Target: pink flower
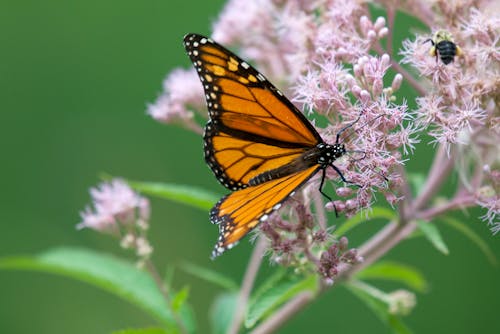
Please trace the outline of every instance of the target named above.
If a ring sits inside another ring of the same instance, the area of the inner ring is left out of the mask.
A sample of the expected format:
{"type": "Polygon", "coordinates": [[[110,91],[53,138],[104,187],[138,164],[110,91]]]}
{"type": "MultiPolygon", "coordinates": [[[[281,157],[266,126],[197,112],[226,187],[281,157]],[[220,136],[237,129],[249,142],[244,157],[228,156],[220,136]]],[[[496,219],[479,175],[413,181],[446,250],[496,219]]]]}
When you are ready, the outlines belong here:
{"type": "MultiPolygon", "coordinates": [[[[156,120],[166,124],[179,123],[193,130],[201,133],[201,129],[194,121],[194,115],[193,110],[199,112],[205,105],[203,91],[200,86],[199,80],[194,70],[187,70],[175,69],[165,80],[163,86],[164,91],[158,98],[155,103],[148,105],[147,113],[156,120]]],[[[205,112],[202,117],[206,117],[205,112]]]]}
{"type": "Polygon", "coordinates": [[[87,208],[81,214],[83,221],[77,225],[77,229],[90,228],[103,232],[110,232],[115,233],[121,228],[117,225],[132,225],[136,223],[138,218],[144,221],[149,221],[150,211],[149,202],[146,198],[142,197],[136,193],[123,181],[119,179],[115,179],[108,183],[102,183],[99,187],[90,189],[90,193],[93,201],[94,210],[87,208]]]}
{"type": "Polygon", "coordinates": [[[87,207],[81,214],[82,222],[77,225],[77,229],[88,228],[101,232],[110,234],[121,239],[120,243],[123,248],[127,248],[135,249],[138,257],[143,260],[150,256],[153,250],[146,236],[146,232],[149,226],[150,210],[149,200],[134,192],[123,180],[115,179],[111,181],[103,183],[95,188],[91,188],[90,192],[93,203],[93,209],[87,207]]]}

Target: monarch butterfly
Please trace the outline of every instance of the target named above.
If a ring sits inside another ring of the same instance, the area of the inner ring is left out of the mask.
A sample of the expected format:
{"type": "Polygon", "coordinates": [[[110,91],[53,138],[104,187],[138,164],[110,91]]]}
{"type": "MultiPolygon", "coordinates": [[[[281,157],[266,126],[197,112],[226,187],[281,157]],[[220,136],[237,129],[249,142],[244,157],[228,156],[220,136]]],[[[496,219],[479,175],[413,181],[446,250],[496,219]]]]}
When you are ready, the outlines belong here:
{"type": "Polygon", "coordinates": [[[320,187],[320,192],[328,198],[322,191],[326,169],[330,166],[336,171],[344,182],[348,182],[333,162],[346,153],[344,144],[339,143],[340,135],[347,127],[337,133],[336,142],[332,145],[326,144],[307,118],[276,88],[260,73],[250,65],[228,50],[207,37],[196,34],[189,34],[184,37],[184,45],[203,85],[210,119],[205,127],[204,138],[204,153],[206,162],[220,183],[233,192],[220,199],[210,212],[210,222],[219,225],[219,237],[212,253],[212,258],[219,256],[226,250],[231,248],[243,237],[260,223],[268,219],[271,213],[279,209],[284,201],[319,171],[323,171],[320,187]]]}

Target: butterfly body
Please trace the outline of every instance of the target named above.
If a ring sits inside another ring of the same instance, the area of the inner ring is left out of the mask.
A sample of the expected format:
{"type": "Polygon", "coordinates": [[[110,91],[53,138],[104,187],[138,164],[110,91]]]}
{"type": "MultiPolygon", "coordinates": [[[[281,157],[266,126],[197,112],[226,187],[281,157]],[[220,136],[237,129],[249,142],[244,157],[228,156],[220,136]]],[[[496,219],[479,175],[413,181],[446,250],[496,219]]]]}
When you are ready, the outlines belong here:
{"type": "Polygon", "coordinates": [[[219,226],[219,238],[212,254],[212,259],[233,246],[245,235],[281,207],[282,203],[319,171],[323,171],[320,190],[325,178],[325,170],[330,166],[346,181],[333,162],[346,153],[345,146],[338,141],[332,145],[326,143],[308,120],[291,102],[258,71],[230,51],[206,37],[195,34],[189,34],[184,37],[184,45],[203,85],[210,119],[205,126],[204,141],[204,150],[205,160],[219,182],[233,192],[222,198],[210,211],[210,221],[219,226]]]}
{"type": "Polygon", "coordinates": [[[331,165],[335,160],[341,157],[346,153],[345,146],[342,144],[336,144],[330,145],[325,143],[321,143],[316,146],[306,151],[295,160],[286,165],[260,174],[250,180],[249,185],[253,186],[275,179],[287,176],[294,173],[301,171],[316,165],[321,169],[325,169],[331,165]]]}

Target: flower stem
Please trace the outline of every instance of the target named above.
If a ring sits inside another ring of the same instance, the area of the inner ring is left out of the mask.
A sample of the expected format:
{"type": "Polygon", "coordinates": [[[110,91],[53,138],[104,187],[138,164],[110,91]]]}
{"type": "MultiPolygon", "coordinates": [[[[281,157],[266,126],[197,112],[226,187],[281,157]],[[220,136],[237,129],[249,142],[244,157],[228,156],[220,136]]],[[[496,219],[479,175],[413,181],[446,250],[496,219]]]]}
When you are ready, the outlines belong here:
{"type": "Polygon", "coordinates": [[[188,332],[182,320],[177,313],[173,310],[171,300],[170,294],[166,286],[163,282],[156,268],[150,259],[146,259],[144,262],[146,268],[149,272],[153,278],[155,282],[163,296],[166,302],[167,307],[178,327],[181,333],[188,334],[188,332]]]}
{"type": "Polygon", "coordinates": [[[237,303],[231,324],[227,332],[229,334],[237,334],[241,325],[246,310],[246,306],[256,277],[265,251],[267,246],[267,241],[264,236],[260,235],[255,246],[245,274],[239,294],[237,303]]]}
{"type": "Polygon", "coordinates": [[[306,291],[300,293],[289,301],[276,312],[260,325],[255,328],[250,334],[265,334],[274,332],[277,329],[285,322],[295,314],[311,302],[314,298],[313,292],[306,291]]]}

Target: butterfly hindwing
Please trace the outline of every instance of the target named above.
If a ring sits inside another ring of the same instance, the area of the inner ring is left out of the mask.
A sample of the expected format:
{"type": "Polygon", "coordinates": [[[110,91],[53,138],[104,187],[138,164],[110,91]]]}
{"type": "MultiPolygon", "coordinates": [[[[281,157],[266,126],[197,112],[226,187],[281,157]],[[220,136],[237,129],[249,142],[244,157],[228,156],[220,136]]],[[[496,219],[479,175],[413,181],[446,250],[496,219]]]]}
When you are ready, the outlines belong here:
{"type": "Polygon", "coordinates": [[[266,220],[270,214],[279,208],[282,202],[288,198],[296,189],[300,187],[321,169],[320,165],[316,165],[302,171],[277,179],[266,182],[258,185],[235,191],[221,199],[214,207],[211,211],[210,216],[211,222],[219,225],[219,239],[212,253],[212,258],[217,257],[225,251],[233,246],[244,236],[261,222],[266,220]]]}

